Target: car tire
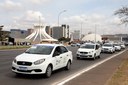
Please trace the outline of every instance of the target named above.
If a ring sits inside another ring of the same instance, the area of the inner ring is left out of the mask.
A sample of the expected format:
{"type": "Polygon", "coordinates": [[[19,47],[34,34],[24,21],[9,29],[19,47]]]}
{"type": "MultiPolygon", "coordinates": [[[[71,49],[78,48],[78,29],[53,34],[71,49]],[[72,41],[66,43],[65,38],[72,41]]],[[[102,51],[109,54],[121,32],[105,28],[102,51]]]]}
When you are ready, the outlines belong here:
{"type": "Polygon", "coordinates": [[[97,57],[100,58],[100,55],[97,57]]]}
{"type": "Polygon", "coordinates": [[[69,60],[65,68],[67,70],[69,70],[71,67],[71,62],[69,60]]]}
{"type": "Polygon", "coordinates": [[[77,60],[80,60],[80,57],[77,57],[77,60]]]}
{"type": "Polygon", "coordinates": [[[48,78],[50,77],[52,73],[52,69],[51,65],[49,65],[46,70],[45,77],[48,78]]]}

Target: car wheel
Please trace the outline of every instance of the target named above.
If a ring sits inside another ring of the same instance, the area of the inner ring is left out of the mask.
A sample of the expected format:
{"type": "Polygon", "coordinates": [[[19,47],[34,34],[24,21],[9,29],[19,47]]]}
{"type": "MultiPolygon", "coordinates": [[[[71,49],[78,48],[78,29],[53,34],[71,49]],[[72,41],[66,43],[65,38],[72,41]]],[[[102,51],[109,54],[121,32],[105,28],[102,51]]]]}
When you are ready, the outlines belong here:
{"type": "Polygon", "coordinates": [[[48,78],[51,76],[52,72],[52,67],[49,65],[46,70],[45,77],[48,78]]]}
{"type": "Polygon", "coordinates": [[[100,58],[100,55],[97,57],[100,58]]]}
{"type": "Polygon", "coordinates": [[[81,57],[77,57],[77,60],[81,59],[79,58],[81,57]]]}
{"type": "Polygon", "coordinates": [[[71,62],[69,60],[65,68],[67,70],[69,70],[71,67],[71,62]]]}

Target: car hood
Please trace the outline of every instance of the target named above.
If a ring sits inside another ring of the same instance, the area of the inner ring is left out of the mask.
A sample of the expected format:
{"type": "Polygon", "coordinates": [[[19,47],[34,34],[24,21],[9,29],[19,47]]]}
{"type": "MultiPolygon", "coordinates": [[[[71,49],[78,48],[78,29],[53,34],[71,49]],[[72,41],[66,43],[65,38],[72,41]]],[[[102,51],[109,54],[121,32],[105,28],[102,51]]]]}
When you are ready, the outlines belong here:
{"type": "Polygon", "coordinates": [[[40,59],[43,59],[47,58],[49,58],[47,57],[51,55],[46,55],[36,54],[32,54],[24,53],[19,55],[16,57],[17,62],[18,61],[25,61],[34,62],[40,59]]]}
{"type": "Polygon", "coordinates": [[[79,48],[78,51],[81,52],[88,52],[95,51],[95,49],[91,49],[79,48]]]}

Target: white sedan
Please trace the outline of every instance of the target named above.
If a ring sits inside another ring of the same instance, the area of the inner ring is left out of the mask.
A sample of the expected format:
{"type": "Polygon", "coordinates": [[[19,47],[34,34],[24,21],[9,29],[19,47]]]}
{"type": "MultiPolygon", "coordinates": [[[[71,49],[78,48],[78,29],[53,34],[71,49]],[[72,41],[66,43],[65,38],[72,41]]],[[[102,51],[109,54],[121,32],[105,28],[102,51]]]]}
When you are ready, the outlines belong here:
{"type": "Polygon", "coordinates": [[[77,59],[84,58],[91,58],[95,60],[97,57],[100,58],[101,50],[101,46],[99,44],[95,43],[86,43],[82,45],[77,51],[77,59]]]}
{"type": "Polygon", "coordinates": [[[121,45],[117,43],[115,43],[114,45],[115,47],[116,52],[117,51],[121,51],[121,45]]]}
{"type": "Polygon", "coordinates": [[[72,52],[67,49],[64,45],[56,44],[37,44],[35,45],[34,45],[23,53],[17,56],[12,63],[12,71],[16,73],[17,74],[45,74],[46,77],[50,77],[52,73],[52,71],[57,70],[57,69],[65,67],[68,71],[69,70],[72,62],[72,52]]]}
{"type": "Polygon", "coordinates": [[[104,43],[106,44],[103,44],[102,48],[102,52],[107,52],[114,53],[115,52],[115,48],[113,44],[109,43],[104,43]]]}

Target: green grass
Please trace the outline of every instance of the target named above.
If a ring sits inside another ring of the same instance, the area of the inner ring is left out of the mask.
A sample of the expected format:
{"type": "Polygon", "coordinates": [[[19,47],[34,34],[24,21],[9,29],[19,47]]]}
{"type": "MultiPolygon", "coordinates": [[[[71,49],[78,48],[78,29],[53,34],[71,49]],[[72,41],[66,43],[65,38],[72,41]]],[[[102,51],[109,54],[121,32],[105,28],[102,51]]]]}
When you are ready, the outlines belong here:
{"type": "Polygon", "coordinates": [[[29,48],[31,46],[0,46],[0,50],[4,50],[11,49],[20,49],[25,48],[29,48]]]}

